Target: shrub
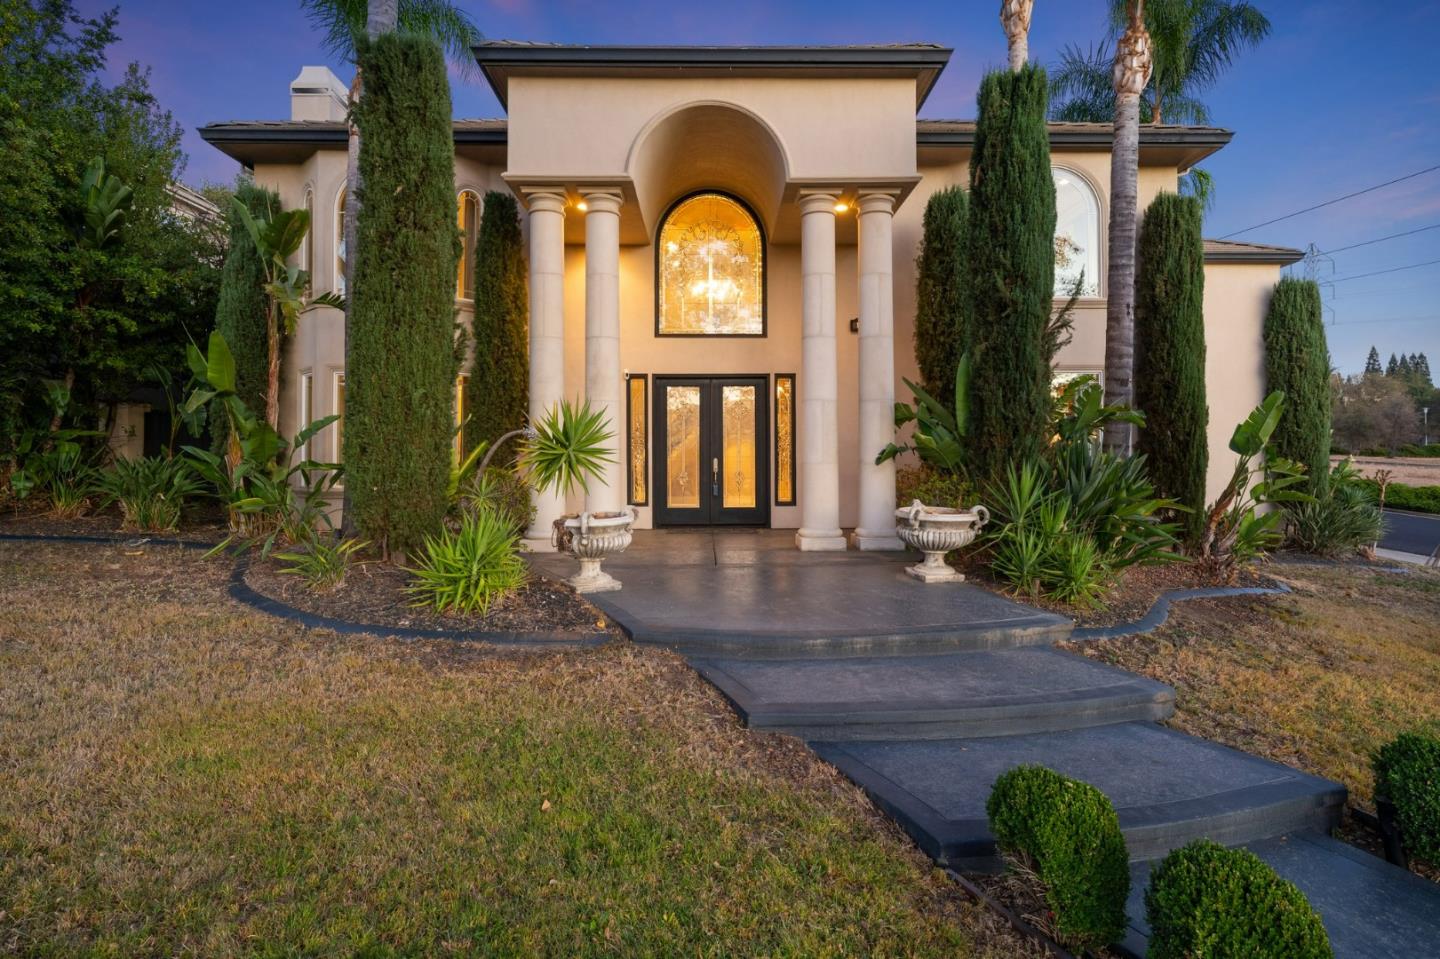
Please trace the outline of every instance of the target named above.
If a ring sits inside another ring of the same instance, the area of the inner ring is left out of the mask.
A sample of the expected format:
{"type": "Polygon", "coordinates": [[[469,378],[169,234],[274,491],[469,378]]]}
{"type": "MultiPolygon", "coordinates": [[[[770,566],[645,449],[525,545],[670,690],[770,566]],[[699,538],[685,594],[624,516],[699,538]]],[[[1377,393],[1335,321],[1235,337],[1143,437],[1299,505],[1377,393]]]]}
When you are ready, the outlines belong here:
{"type": "Polygon", "coordinates": [[[104,495],[106,504],[114,502],[120,505],[124,527],[146,532],[172,531],[178,528],[185,502],[201,491],[199,479],[187,461],[179,457],[156,456],[136,459],[118,458],[109,469],[101,473],[95,487],[104,495]]]}
{"type": "Polygon", "coordinates": [[[614,461],[614,449],[608,445],[615,436],[602,410],[594,410],[588,399],[577,406],[566,399],[549,409],[522,446],[520,460],[528,478],[537,489],[570,494],[577,487],[588,493],[588,481],[597,475],[603,465],[614,461]]]}
{"type": "Polygon", "coordinates": [[[1068,946],[1097,949],[1122,938],[1126,927],[1126,906],[1130,885],[1128,857],[1117,816],[1108,798],[1092,786],[1063,776],[1041,766],[1021,766],[1004,773],[996,780],[986,804],[990,827],[1001,850],[1032,861],[1045,888],[1046,901],[1055,915],[1057,937],[1068,946]]]}
{"type": "Polygon", "coordinates": [[[1154,871],[1145,898],[1151,935],[1147,956],[1151,959],[1190,959],[1197,956],[1242,959],[1326,959],[1333,955],[1325,928],[1301,892],[1248,850],[1227,848],[1203,838],[1169,854],[1154,871]]]}
{"type": "MultiPolygon", "coordinates": [[[[1440,513],[1440,485],[1417,487],[1391,482],[1386,487],[1384,507],[1428,513],[1440,513]]],[[[1378,502],[1379,488],[1377,483],[1370,479],[1361,479],[1356,481],[1358,487],[1364,490],[1367,497],[1371,502],[1378,502]]]]}
{"type": "Polygon", "coordinates": [[[1403,444],[1400,448],[1399,452],[1401,456],[1412,457],[1425,457],[1429,458],[1440,457],[1440,443],[1432,443],[1427,445],[1409,444],[1403,444]]]}
{"type": "Polygon", "coordinates": [[[1328,483],[1320,487],[1312,500],[1286,505],[1287,541],[1295,548],[1322,556],[1341,556],[1369,548],[1379,539],[1383,531],[1383,516],[1369,494],[1358,482],[1359,476],[1352,464],[1341,461],[1331,471],[1328,483]]]}
{"type": "Polygon", "coordinates": [[[343,459],[349,468],[346,483],[356,526],[386,553],[419,548],[426,535],[439,531],[447,509],[446,486],[452,451],[454,381],[458,366],[455,354],[455,283],[460,241],[455,225],[454,158],[450,96],[443,55],[430,39],[393,32],[360,44],[359,63],[365,78],[365,94],[354,110],[364,145],[360,158],[362,189],[351,297],[349,363],[343,459]]]}
{"type": "Polygon", "coordinates": [[[916,498],[925,504],[961,509],[974,495],[968,481],[960,474],[946,472],[923,464],[917,467],[902,468],[897,473],[896,481],[897,495],[897,507],[909,506],[916,498]]]}
{"type": "Polygon", "coordinates": [[[1017,72],[995,71],[983,79],[978,95],[978,114],[972,158],[965,256],[967,297],[970,306],[963,348],[973,359],[968,447],[972,478],[985,483],[1003,476],[1007,464],[1039,455],[1045,440],[1050,389],[1045,340],[1054,301],[1054,234],[1056,217],[1046,118],[1048,97],[1045,71],[1030,63],[1017,72]]]}
{"type": "Polygon", "coordinates": [[[275,554],[275,558],[287,564],[280,572],[300,576],[308,588],[317,591],[336,588],[341,584],[354,559],[354,554],[368,546],[367,542],[352,538],[331,541],[329,537],[313,536],[303,550],[275,554]]]}
{"type": "Polygon", "coordinates": [[[1203,518],[1208,460],[1208,412],[1205,387],[1206,351],[1203,308],[1204,266],[1200,200],[1162,192],[1143,215],[1137,251],[1138,269],[1135,309],[1136,343],[1135,400],[1147,420],[1139,436],[1138,449],[1149,462],[1149,476],[1158,492],[1188,508],[1184,522],[1190,539],[1197,537],[1203,518]]]}
{"type": "Polygon", "coordinates": [[[1329,475],[1328,447],[1331,437],[1331,411],[1330,366],[1322,315],[1320,291],[1316,281],[1285,276],[1277,283],[1264,323],[1265,365],[1268,391],[1282,391],[1287,399],[1287,415],[1276,427],[1272,443],[1277,455],[1304,465],[1308,473],[1308,489],[1317,495],[1323,489],[1329,475]]]}
{"type": "Polygon", "coordinates": [[[1394,803],[1406,850],[1415,856],[1432,863],[1440,863],[1440,737],[1419,733],[1404,733],[1380,748],[1374,759],[1377,797],[1394,803]]]}
{"type": "Polygon", "coordinates": [[[419,564],[410,571],[416,579],[406,590],[416,598],[415,606],[430,606],[439,611],[486,612],[494,601],[522,585],[526,577],[525,565],[519,554],[519,536],[507,519],[488,506],[482,506],[461,516],[458,531],[445,530],[437,536],[426,537],[419,564]]]}
{"type": "Polygon", "coordinates": [[[465,408],[469,418],[464,431],[467,450],[493,441],[524,423],[528,410],[529,349],[527,327],[528,311],[526,259],[515,197],[507,192],[491,191],[484,196],[483,213],[475,253],[475,294],[472,327],[474,362],[466,385],[465,408]]]}
{"type": "MultiPolygon", "coordinates": [[[[268,306],[264,289],[265,271],[260,252],[251,238],[244,221],[234,208],[227,211],[229,226],[229,243],[223,267],[214,328],[226,339],[234,357],[237,396],[252,410],[264,410],[268,359],[267,332],[268,306]]],[[[235,200],[257,217],[280,208],[279,195],[247,180],[237,186],[235,200]]],[[[211,411],[213,451],[223,456],[227,432],[224,415],[218,411],[211,411]]]]}
{"type": "Polygon", "coordinates": [[[929,198],[924,211],[922,237],[916,267],[916,311],[914,337],[914,351],[923,387],[944,409],[953,407],[955,388],[955,371],[960,359],[966,322],[965,269],[964,260],[968,198],[963,189],[956,185],[938,191],[929,198]]]}
{"type": "Polygon", "coordinates": [[[472,511],[489,507],[517,534],[523,533],[533,521],[535,512],[530,486],[516,470],[498,467],[489,467],[484,472],[473,474],[461,489],[459,504],[461,511],[472,511]]]}
{"type": "Polygon", "coordinates": [[[81,515],[88,508],[96,474],[91,458],[81,441],[99,435],[91,431],[67,430],[30,430],[21,435],[16,444],[15,459],[18,465],[9,475],[9,486],[18,500],[25,500],[38,491],[47,503],[50,512],[59,518],[71,518],[81,515]]]}

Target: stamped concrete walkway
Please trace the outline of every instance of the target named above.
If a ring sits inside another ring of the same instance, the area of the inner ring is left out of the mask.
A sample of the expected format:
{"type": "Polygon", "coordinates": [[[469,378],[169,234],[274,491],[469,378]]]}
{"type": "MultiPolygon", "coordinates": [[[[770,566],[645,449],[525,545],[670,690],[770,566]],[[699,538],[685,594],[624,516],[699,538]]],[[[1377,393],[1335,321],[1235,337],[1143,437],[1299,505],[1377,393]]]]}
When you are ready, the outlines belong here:
{"type": "MultiPolygon", "coordinates": [[[[798,553],[788,531],[639,531],[631,550],[604,565],[625,587],[591,598],[637,641],[675,647],[728,698],[749,727],[797,735],[860,786],[940,864],[967,870],[994,870],[999,864],[983,806],[996,776],[1021,763],[1039,763],[1095,785],[1114,802],[1132,859],[1136,883],[1125,949],[1137,957],[1144,952],[1143,888],[1154,860],[1198,836],[1250,847],[1303,889],[1323,918],[1339,957],[1440,957],[1440,888],[1327,836],[1344,811],[1345,789],[1328,781],[1157,725],[1174,712],[1173,688],[1051,647],[1073,624],[967,584],[922,585],[903,574],[904,553],[798,553]]],[[[551,555],[531,557],[532,565],[552,575],[569,575],[574,560],[551,555]]]]}

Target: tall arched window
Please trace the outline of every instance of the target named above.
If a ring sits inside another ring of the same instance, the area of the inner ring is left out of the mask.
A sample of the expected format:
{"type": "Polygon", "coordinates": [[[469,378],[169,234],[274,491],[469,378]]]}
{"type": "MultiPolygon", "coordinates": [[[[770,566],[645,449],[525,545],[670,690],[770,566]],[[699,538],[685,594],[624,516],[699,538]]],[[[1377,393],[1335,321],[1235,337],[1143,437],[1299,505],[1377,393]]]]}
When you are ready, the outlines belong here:
{"type": "Polygon", "coordinates": [[[1054,293],[1056,297],[1067,297],[1073,294],[1075,282],[1083,276],[1080,292],[1083,296],[1098,296],[1100,287],[1100,256],[1101,242],[1099,201],[1089,183],[1072,171],[1062,168],[1052,168],[1056,194],[1056,211],[1054,293]]]}
{"type": "Polygon", "coordinates": [[[709,191],[687,197],[673,207],[662,223],[657,250],[657,335],[713,335],[764,336],[765,330],[764,238],[755,216],[737,199],[709,191]]]}
{"type": "Polygon", "coordinates": [[[333,290],[343,296],[346,292],[347,248],[345,234],[345,225],[346,189],[342,187],[337,200],[335,220],[335,250],[334,274],[333,290]]]}
{"type": "Polygon", "coordinates": [[[312,188],[306,187],[304,198],[304,207],[308,223],[303,245],[302,263],[313,289],[315,280],[314,273],[314,244],[313,240],[315,223],[314,214],[314,193],[312,188]]]}
{"type": "Polygon", "coordinates": [[[457,298],[473,301],[475,294],[475,255],[480,217],[480,200],[477,194],[467,189],[459,194],[457,206],[457,222],[463,238],[463,247],[457,270],[457,298]]]}

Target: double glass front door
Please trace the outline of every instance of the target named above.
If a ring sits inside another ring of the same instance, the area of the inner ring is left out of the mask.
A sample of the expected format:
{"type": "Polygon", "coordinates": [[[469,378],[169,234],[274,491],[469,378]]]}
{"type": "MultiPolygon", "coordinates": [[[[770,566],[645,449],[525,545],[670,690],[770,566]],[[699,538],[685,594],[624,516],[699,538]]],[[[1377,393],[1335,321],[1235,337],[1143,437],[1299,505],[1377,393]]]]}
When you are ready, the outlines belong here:
{"type": "Polygon", "coordinates": [[[655,439],[655,518],[657,525],[767,525],[769,520],[769,488],[768,377],[704,377],[656,376],[653,417],[655,439]]]}

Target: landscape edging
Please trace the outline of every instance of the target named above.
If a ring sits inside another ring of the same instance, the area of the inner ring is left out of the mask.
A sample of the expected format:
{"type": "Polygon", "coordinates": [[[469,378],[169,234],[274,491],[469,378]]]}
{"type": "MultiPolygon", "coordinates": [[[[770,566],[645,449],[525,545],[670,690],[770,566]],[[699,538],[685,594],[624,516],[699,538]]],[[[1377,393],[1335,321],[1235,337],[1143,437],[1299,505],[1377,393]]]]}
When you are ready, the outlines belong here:
{"type": "Polygon", "coordinates": [[[1150,633],[1166,623],[1172,603],[1196,599],[1287,594],[1292,591],[1282,583],[1274,587],[1211,587],[1177,588],[1162,591],[1145,615],[1134,621],[1102,627],[1078,627],[1071,632],[1070,640],[1080,642],[1103,640],[1150,633]]]}
{"type": "MultiPolygon", "coordinates": [[[[247,552],[236,557],[229,579],[228,595],[236,601],[266,614],[297,623],[306,628],[326,629],[343,634],[362,634],[410,639],[444,639],[453,641],[490,643],[495,645],[552,648],[594,647],[610,641],[611,635],[604,633],[580,637],[567,633],[549,632],[521,633],[510,631],[472,631],[359,623],[304,611],[256,590],[244,580],[252,558],[247,552]]],[[[0,533],[0,541],[59,542],[152,545],[215,549],[218,543],[139,535],[83,535],[0,533]]]]}

